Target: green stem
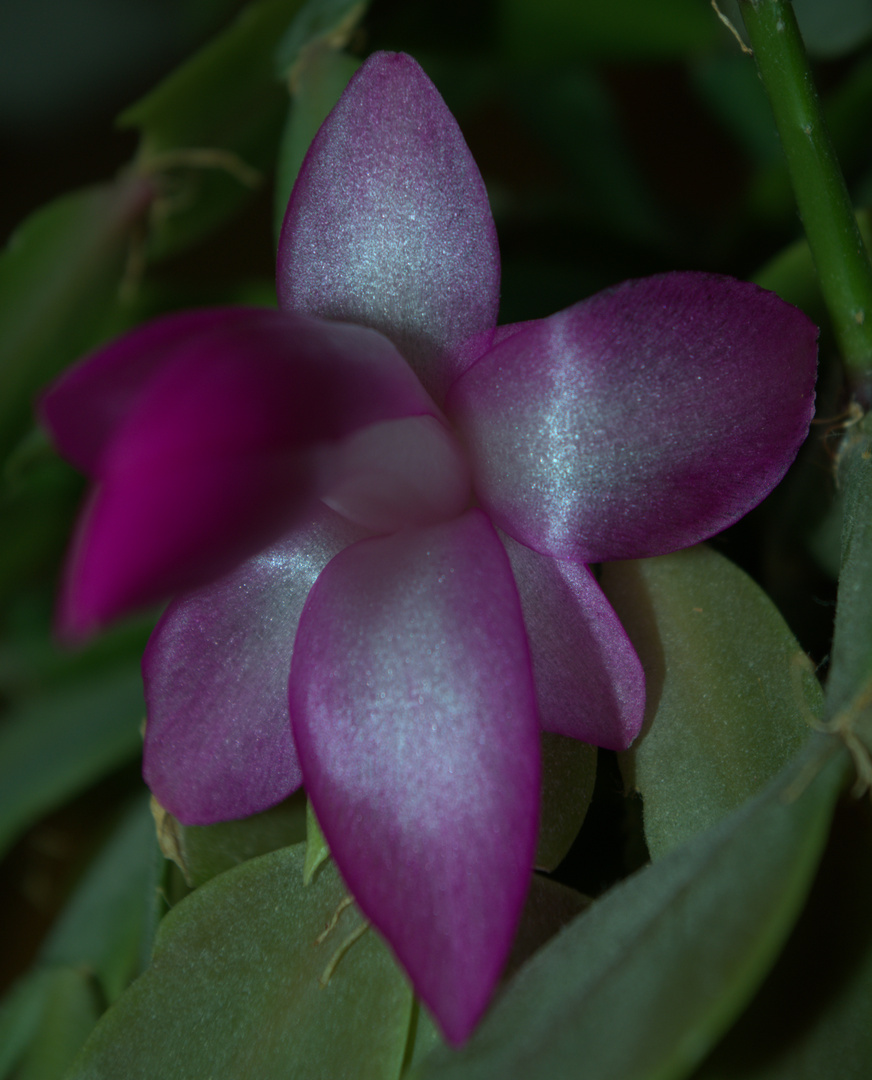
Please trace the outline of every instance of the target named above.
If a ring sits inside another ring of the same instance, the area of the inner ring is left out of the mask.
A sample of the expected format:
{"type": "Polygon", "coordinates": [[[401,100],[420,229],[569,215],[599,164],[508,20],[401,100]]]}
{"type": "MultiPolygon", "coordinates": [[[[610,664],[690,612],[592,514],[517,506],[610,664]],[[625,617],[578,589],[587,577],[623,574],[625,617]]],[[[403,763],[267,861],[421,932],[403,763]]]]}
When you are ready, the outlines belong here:
{"type": "Polygon", "coordinates": [[[872,265],[858,230],[854,211],[833,145],[828,134],[806,54],[790,0],[738,0],[760,75],[770,100],[788,164],[797,203],[815,263],[820,284],[853,389],[864,399],[863,405],[872,405],[872,265]]]}

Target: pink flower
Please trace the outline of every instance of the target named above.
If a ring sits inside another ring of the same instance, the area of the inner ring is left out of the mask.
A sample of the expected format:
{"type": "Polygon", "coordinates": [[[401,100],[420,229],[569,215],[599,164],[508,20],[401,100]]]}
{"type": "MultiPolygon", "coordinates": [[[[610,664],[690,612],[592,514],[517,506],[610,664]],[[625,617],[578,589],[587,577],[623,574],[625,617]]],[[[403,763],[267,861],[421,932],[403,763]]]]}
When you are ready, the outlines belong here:
{"type": "Polygon", "coordinates": [[[143,659],[148,709],[144,775],[162,804],[186,823],[207,823],[262,811],[304,784],[336,862],[360,907],[387,939],[451,1042],[463,1041],[484,1011],[509,950],[528,886],[536,842],[541,728],[614,748],[627,747],[642,725],[644,687],[639,661],[586,563],[654,555],[691,545],[739,519],[778,483],[806,434],[813,407],[817,331],[801,313],[751,285],[711,275],[679,273],[624,283],[544,320],[496,329],[499,277],[497,240],[482,180],[451,114],[416,63],[404,55],[377,54],[358,73],[312,144],[289,204],[278,254],[279,310],[221,309],[169,317],[136,331],[81,363],[48,391],[42,413],[61,450],[96,481],[73,547],[59,619],[64,633],[80,636],[134,606],[175,593],[143,659]]]}

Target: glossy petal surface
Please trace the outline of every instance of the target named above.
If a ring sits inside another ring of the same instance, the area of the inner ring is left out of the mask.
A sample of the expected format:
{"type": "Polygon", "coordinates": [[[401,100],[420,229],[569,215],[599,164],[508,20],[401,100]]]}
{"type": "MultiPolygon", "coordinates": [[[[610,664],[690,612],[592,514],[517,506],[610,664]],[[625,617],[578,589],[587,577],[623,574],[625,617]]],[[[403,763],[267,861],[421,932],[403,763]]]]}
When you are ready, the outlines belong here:
{"type": "Polygon", "coordinates": [[[150,380],[103,453],[98,485],[78,529],[61,609],[61,630],[79,635],[125,610],[213,580],[302,519],[315,497],[318,472],[312,449],[378,420],[436,410],[398,353],[385,338],[368,330],[264,310],[190,339],[150,380]]]}
{"type": "Polygon", "coordinates": [[[761,501],[783,476],[805,436],[813,409],[817,330],[801,312],[753,285],[705,274],[677,273],[625,283],[519,331],[488,353],[453,386],[448,406],[471,450],[475,485],[482,504],[504,531],[541,552],[587,562],[653,555],[687,546],[730,525],[761,501]]]}
{"type": "Polygon", "coordinates": [[[529,882],[535,847],[539,792],[539,731],[527,647],[518,599],[504,550],[483,513],[473,510],[454,522],[357,543],[337,556],[320,577],[304,610],[295,647],[290,686],[291,714],[306,787],[336,862],[362,910],[388,939],[419,992],[452,1042],[464,1039],[483,1011],[508,952],[529,882]]]}
{"type": "Polygon", "coordinates": [[[465,340],[495,328],[499,293],[499,259],[496,235],[483,182],[457,125],[432,83],[409,56],[384,53],[372,56],[354,78],[315,138],[290,199],[279,246],[277,284],[281,308],[375,327],[392,339],[438,401],[459,369],[459,352],[465,340]]]}
{"type": "Polygon", "coordinates": [[[232,573],[199,590],[179,596],[169,607],[151,637],[143,662],[148,718],[145,742],[144,777],[161,804],[185,824],[202,825],[252,815],[280,801],[301,785],[301,775],[290,724],[287,691],[294,637],[305,600],[320,571],[337,552],[360,537],[362,531],[326,509],[314,520],[240,565],[232,573]]]}
{"type": "Polygon", "coordinates": [[[617,751],[626,749],[639,733],[644,719],[645,683],[641,663],[611,606],[587,566],[544,556],[504,536],[504,542],[519,591],[531,651],[540,719],[543,729],[617,751]]]}

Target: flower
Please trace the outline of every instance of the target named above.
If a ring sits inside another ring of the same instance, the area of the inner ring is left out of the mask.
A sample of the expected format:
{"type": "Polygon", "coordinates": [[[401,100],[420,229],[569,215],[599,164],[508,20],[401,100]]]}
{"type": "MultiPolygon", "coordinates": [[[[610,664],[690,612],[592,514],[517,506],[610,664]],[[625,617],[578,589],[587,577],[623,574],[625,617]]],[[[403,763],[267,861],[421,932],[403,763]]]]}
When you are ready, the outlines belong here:
{"type": "Polygon", "coordinates": [[[405,55],[376,54],[357,73],[312,144],[290,200],[278,253],[279,310],[223,309],[174,315],[137,330],[76,366],[47,393],[41,409],[60,449],[96,481],[73,546],[59,615],[64,633],[81,636],[131,607],[175,593],[143,658],[148,708],[144,776],[162,804],[185,823],[202,824],[264,810],[304,784],[338,867],[364,913],[384,935],[450,1041],[463,1041],[486,1007],[511,945],[529,882],[537,831],[540,729],[623,749],[639,732],[645,699],[640,662],[586,564],[654,555],[693,544],[739,519],[779,482],[807,432],[813,406],[817,331],[801,313],[754,286],[709,274],[677,273],[621,284],[548,318],[497,330],[499,251],[483,183],[454,120],[420,67],[405,55]]]}

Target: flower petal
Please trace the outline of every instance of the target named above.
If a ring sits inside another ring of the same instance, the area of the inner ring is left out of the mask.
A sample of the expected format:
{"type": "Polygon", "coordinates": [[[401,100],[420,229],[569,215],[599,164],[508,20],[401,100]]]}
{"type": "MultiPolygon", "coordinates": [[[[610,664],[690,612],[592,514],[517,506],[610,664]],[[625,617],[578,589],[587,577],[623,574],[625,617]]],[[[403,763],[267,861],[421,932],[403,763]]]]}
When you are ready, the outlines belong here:
{"type": "Polygon", "coordinates": [[[587,566],[540,554],[504,535],[503,539],[519,591],[532,658],[540,721],[544,730],[614,750],[625,750],[639,733],[644,719],[645,685],[643,668],[622,625],[587,566]]]}
{"type": "Polygon", "coordinates": [[[517,332],[488,353],[453,386],[448,406],[470,448],[476,492],[498,525],[515,538],[544,553],[585,562],[650,556],[688,546],[729,526],[758,504],[782,478],[806,434],[813,410],[817,330],[801,312],[753,285],[707,274],[676,273],[625,283],[517,332]]]}
{"type": "Polygon", "coordinates": [[[261,316],[250,309],[229,307],[191,311],[159,318],[132,331],[69,368],[44,394],[39,403],[40,417],[61,454],[89,477],[96,477],[105,447],[160,369],[180,355],[202,335],[220,332],[222,327],[261,316]]]}
{"type": "Polygon", "coordinates": [[[79,526],[61,605],[60,630],[76,637],[128,609],[213,580],[300,521],[314,501],[318,476],[317,446],[324,440],[336,440],[367,424],[398,416],[434,413],[436,408],[392,345],[374,331],[265,310],[186,340],[182,350],[156,372],[101,454],[97,488],[79,526]]]}
{"type": "Polygon", "coordinates": [[[465,1039],[484,1009],[509,951],[529,883],[535,850],[539,792],[539,733],[529,659],[519,602],[504,550],[485,515],[475,509],[450,523],[359,542],[338,555],[319,578],[304,609],[295,645],[290,684],[291,715],[306,788],[337,864],[362,910],[389,941],[417,990],[453,1043],[465,1039]]]}
{"type": "Polygon", "coordinates": [[[302,782],[288,711],[287,690],[294,636],[306,596],[325,565],[344,547],[360,538],[362,531],[325,508],[315,520],[294,531],[214,583],[180,597],[170,605],[152,635],[142,663],[148,714],[143,768],[145,780],[161,804],[185,824],[202,825],[246,816],[267,809],[292,793],[302,782]]]}
{"type": "Polygon", "coordinates": [[[386,334],[401,350],[437,401],[460,370],[463,342],[495,327],[499,294],[499,258],[496,234],[483,182],[457,125],[432,83],[412,58],[401,54],[377,53],[362,66],[319,131],[304,162],[290,200],[279,245],[277,283],[281,308],[371,326],[386,334]]]}

